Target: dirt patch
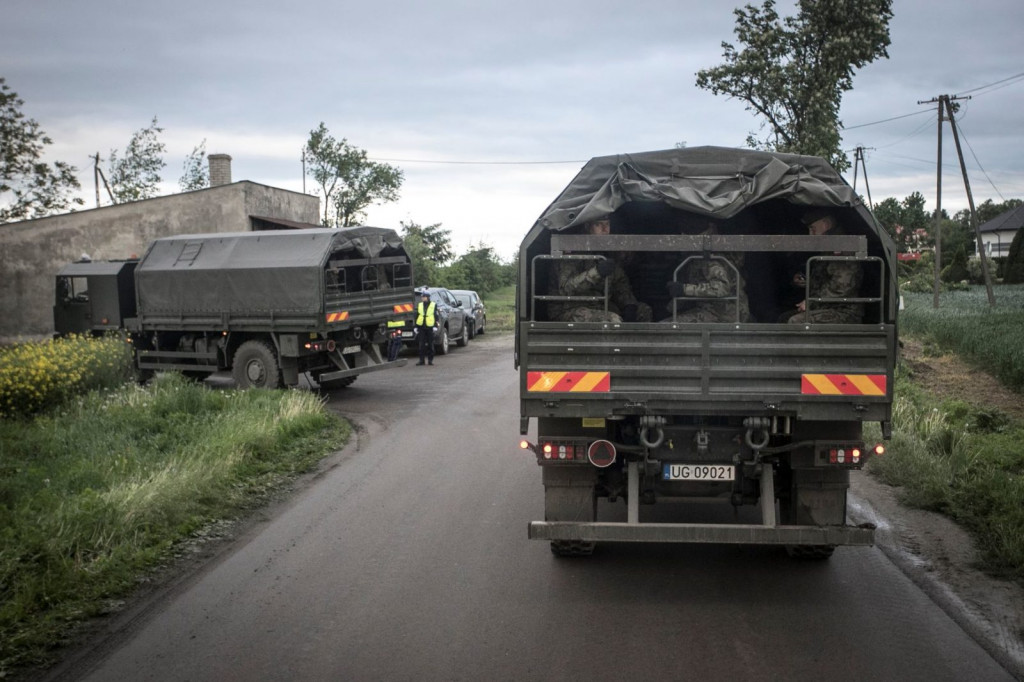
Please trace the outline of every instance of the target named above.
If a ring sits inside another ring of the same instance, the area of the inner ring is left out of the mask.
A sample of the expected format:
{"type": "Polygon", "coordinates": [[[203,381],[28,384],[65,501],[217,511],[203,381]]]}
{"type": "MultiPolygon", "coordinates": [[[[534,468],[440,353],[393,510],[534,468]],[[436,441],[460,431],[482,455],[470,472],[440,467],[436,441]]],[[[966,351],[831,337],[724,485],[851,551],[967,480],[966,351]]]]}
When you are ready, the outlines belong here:
{"type": "MultiPolygon", "coordinates": [[[[984,648],[1014,675],[1024,681],[1024,588],[1017,583],[993,578],[979,569],[979,553],[971,536],[951,520],[938,514],[906,507],[898,503],[898,489],[887,485],[867,473],[857,473],[851,479],[851,519],[857,522],[868,521],[877,524],[876,544],[917,584],[984,648]]],[[[913,371],[913,381],[936,397],[961,399],[977,409],[999,410],[1017,419],[1024,419],[1024,398],[1006,388],[990,375],[971,367],[953,355],[925,356],[922,342],[904,339],[903,362],[913,371]]]]}
{"type": "Polygon", "coordinates": [[[926,354],[924,344],[917,339],[903,339],[902,360],[912,373],[913,381],[934,395],[944,399],[960,399],[979,409],[996,409],[1009,415],[1018,420],[1024,420],[1024,397],[1010,390],[989,374],[968,365],[953,354],[946,353],[938,355],[926,354]]]}

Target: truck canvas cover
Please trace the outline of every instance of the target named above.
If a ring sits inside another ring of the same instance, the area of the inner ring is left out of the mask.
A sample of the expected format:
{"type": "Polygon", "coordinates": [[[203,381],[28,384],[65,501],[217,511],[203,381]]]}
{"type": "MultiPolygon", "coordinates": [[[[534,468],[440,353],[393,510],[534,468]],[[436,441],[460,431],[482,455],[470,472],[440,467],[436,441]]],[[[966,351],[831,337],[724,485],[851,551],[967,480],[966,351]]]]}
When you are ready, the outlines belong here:
{"type": "MultiPolygon", "coordinates": [[[[693,148],[598,157],[590,160],[537,221],[538,228],[557,231],[609,215],[621,206],[631,201],[652,201],[721,219],[732,218],[749,206],[775,198],[782,198],[794,204],[843,207],[864,207],[854,192],[830,166],[820,158],[719,147],[706,146],[693,148]]],[[[863,214],[865,221],[875,223],[865,208],[863,214]]]]}
{"type": "MultiPolygon", "coordinates": [[[[816,157],[720,147],[708,146],[597,157],[589,161],[537,220],[521,244],[520,267],[528,269],[535,255],[552,252],[552,236],[563,232],[578,233],[584,223],[630,209],[662,208],[662,214],[676,210],[724,221],[734,219],[742,226],[746,214],[755,214],[769,232],[759,230],[745,234],[805,234],[798,221],[806,206],[834,207],[849,235],[867,236],[868,254],[890,261],[895,258],[895,244],[854,191],[826,161],[816,157]]],[[[898,300],[895,278],[891,279],[885,292],[887,311],[893,316],[898,300]]],[[[520,288],[520,311],[529,311],[526,287],[520,288]]]]}
{"type": "Polygon", "coordinates": [[[158,239],[153,242],[136,270],[139,311],[143,315],[174,313],[207,313],[240,314],[266,312],[313,315],[322,312],[324,305],[324,272],[328,261],[349,258],[372,259],[383,256],[403,254],[400,236],[392,229],[362,226],[342,229],[320,228],[177,236],[158,239]]]}

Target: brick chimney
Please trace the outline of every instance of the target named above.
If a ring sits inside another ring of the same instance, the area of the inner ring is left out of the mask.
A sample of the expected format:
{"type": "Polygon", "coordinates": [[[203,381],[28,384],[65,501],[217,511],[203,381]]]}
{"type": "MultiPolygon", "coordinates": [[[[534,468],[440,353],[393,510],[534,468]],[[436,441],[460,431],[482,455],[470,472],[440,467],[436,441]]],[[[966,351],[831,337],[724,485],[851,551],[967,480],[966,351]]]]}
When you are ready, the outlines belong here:
{"type": "Polygon", "coordinates": [[[231,176],[231,163],[232,157],[227,154],[208,154],[210,187],[215,187],[232,183],[231,176]]]}

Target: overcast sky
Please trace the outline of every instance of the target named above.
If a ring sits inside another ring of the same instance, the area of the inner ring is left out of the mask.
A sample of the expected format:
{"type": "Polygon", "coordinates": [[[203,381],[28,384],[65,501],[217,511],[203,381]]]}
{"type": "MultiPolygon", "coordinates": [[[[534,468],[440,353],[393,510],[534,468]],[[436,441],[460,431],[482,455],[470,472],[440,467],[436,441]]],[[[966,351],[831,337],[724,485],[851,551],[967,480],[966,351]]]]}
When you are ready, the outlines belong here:
{"type": "MultiPolygon", "coordinates": [[[[588,158],[601,155],[700,145],[740,146],[760,122],[739,103],[695,87],[695,72],[722,62],[721,41],[734,42],[732,4],[690,0],[545,0],[434,0],[430,2],[311,0],[301,3],[211,0],[164,3],[129,0],[6,0],[0,11],[0,76],[26,102],[21,109],[55,140],[47,157],[77,166],[88,208],[95,205],[91,155],[124,149],[132,134],[157,117],[167,146],[164,190],[176,192],[186,155],[205,138],[207,152],[231,154],[233,178],[302,191],[300,151],[310,131],[323,121],[333,135],[403,169],[405,178],[399,202],[369,209],[367,224],[397,228],[401,220],[450,228],[457,253],[483,242],[508,259],[533,222],[588,158]]],[[[858,71],[843,104],[844,148],[865,147],[867,176],[873,202],[921,191],[935,207],[937,122],[934,105],[917,104],[939,95],[973,92],[958,116],[976,202],[1024,197],[1024,2],[1017,0],[950,2],[895,0],[889,56],[858,71]]],[[[944,141],[943,207],[954,212],[967,204],[948,124],[944,141]]],[[[779,0],[779,13],[792,14],[792,3],[779,0]]],[[[856,187],[864,194],[863,170],[856,187]]]]}

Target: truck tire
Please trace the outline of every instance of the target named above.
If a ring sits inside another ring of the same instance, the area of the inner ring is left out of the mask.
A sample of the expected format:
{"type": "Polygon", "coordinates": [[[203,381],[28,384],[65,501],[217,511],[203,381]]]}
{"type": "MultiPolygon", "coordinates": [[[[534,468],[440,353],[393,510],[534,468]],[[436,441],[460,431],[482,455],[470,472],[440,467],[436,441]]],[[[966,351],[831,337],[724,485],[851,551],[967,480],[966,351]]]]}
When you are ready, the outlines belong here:
{"type": "Polygon", "coordinates": [[[450,351],[450,340],[447,326],[442,326],[440,329],[440,343],[438,346],[438,354],[443,355],[447,355],[450,351]]]}
{"type": "Polygon", "coordinates": [[[235,353],[232,368],[232,374],[237,388],[241,389],[256,388],[278,388],[282,386],[281,372],[274,352],[264,341],[251,340],[243,343],[235,353]]]}
{"type": "Polygon", "coordinates": [[[318,379],[321,389],[330,391],[344,388],[355,382],[358,377],[356,376],[352,376],[324,383],[320,383],[318,379]]]}

